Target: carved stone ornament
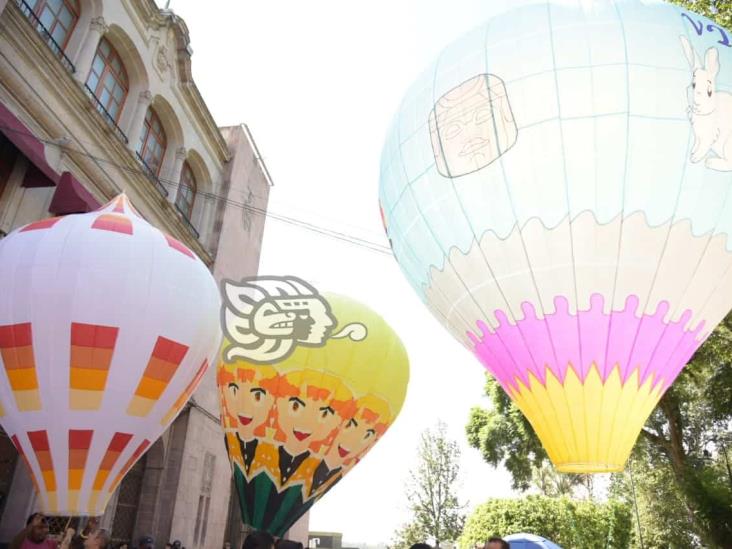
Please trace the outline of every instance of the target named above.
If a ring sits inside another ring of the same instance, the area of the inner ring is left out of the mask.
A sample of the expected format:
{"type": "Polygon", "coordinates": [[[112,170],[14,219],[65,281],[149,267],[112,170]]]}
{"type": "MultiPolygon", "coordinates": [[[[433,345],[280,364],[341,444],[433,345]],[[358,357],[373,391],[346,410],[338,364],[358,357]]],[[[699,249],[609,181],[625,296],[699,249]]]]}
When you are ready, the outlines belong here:
{"type": "Polygon", "coordinates": [[[165,45],[161,45],[157,51],[155,62],[158,69],[161,73],[165,73],[170,67],[171,69],[171,64],[168,58],[168,51],[165,45]]]}

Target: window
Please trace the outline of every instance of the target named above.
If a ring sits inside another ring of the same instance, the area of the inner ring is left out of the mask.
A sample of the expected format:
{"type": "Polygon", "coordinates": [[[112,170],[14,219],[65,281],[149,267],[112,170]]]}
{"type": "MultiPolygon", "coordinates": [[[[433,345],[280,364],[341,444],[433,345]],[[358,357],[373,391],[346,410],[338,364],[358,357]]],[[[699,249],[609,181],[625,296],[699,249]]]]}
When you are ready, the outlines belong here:
{"type": "Polygon", "coordinates": [[[193,209],[194,202],[197,189],[195,178],[188,162],[184,162],[178,192],[176,198],[176,204],[181,212],[190,219],[193,209]]]}
{"type": "Polygon", "coordinates": [[[129,87],[128,75],[118,54],[109,42],[103,38],[99,43],[86,84],[91,91],[114,121],[118,121],[129,87]]]}
{"type": "Polygon", "coordinates": [[[204,459],[203,471],[201,487],[201,494],[199,498],[196,516],[193,545],[197,547],[204,545],[206,536],[211,495],[215,465],[215,456],[207,452],[204,459]]]}
{"type": "Polygon", "coordinates": [[[145,163],[155,175],[159,174],[160,168],[165,152],[167,144],[166,136],[162,125],[158,117],[152,108],[148,108],[145,118],[143,128],[138,146],[138,152],[145,163]]]}
{"type": "Polygon", "coordinates": [[[78,20],[80,11],[78,0],[26,0],[28,4],[45,28],[60,47],[64,49],[78,20]]]}

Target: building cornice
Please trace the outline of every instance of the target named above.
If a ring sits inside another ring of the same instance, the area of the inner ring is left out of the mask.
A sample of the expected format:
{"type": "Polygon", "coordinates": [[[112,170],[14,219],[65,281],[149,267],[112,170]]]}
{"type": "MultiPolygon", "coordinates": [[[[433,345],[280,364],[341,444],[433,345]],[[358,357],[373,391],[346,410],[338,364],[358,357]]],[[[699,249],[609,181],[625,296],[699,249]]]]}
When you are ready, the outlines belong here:
{"type": "Polygon", "coordinates": [[[65,154],[81,171],[75,175],[88,184],[88,189],[101,203],[114,197],[122,188],[116,181],[125,181],[124,189],[144,216],[162,230],[178,239],[192,250],[210,267],[214,264],[211,256],[187,228],[173,204],[160,194],[147,177],[131,150],[117,137],[94,107],[82,87],[63,66],[13,2],[9,2],[0,19],[0,40],[6,40],[16,54],[10,59],[0,54],[0,93],[5,92],[12,101],[11,108],[20,114],[24,121],[41,140],[51,143],[63,138],[71,143],[63,148],[65,154]],[[16,61],[35,67],[34,76],[44,79],[45,90],[54,101],[63,105],[58,111],[75,115],[74,121],[83,126],[84,136],[74,135],[67,125],[71,120],[63,120],[38,94],[16,65],[16,61]],[[87,146],[92,143],[102,149],[104,154],[94,154],[87,146]]]}
{"type": "Polygon", "coordinates": [[[190,45],[190,38],[188,29],[183,19],[178,16],[171,10],[160,10],[155,4],[154,0],[128,0],[138,16],[151,29],[169,28],[173,30],[176,42],[177,72],[178,76],[177,85],[181,91],[184,98],[189,104],[196,121],[206,134],[212,137],[215,145],[214,152],[221,163],[227,162],[231,159],[228,147],[196,85],[192,77],[191,62],[192,49],[190,45]]]}

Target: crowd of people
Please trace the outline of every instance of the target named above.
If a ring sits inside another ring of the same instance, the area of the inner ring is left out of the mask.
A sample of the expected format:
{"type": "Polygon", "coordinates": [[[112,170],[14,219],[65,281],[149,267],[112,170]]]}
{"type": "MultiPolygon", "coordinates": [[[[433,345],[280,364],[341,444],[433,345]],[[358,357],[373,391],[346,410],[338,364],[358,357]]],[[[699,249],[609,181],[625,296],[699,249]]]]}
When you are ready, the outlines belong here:
{"type": "MultiPolygon", "coordinates": [[[[50,535],[50,531],[48,518],[41,513],[34,513],[28,517],[25,527],[13,538],[7,549],[155,549],[155,541],[151,536],[145,536],[140,538],[137,545],[133,545],[129,542],[121,542],[112,546],[110,532],[100,527],[96,518],[91,518],[87,521],[83,529],[77,533],[74,528],[67,525],[60,540],[56,539],[50,535]]],[[[165,549],[186,549],[179,540],[165,543],[165,549]]],[[[296,548],[288,547],[282,549],[298,549],[296,548]]]]}
{"type": "MultiPolygon", "coordinates": [[[[97,520],[93,518],[89,519],[82,531],[78,533],[71,527],[67,527],[60,542],[49,536],[49,526],[48,519],[41,513],[34,513],[28,517],[25,526],[13,539],[9,545],[9,549],[112,549],[110,545],[111,538],[108,531],[99,527],[97,520]]],[[[284,539],[276,539],[269,533],[262,531],[253,531],[247,535],[242,545],[242,549],[304,549],[302,543],[284,539]]],[[[140,539],[137,547],[130,547],[128,543],[120,543],[113,549],[155,549],[155,543],[152,537],[146,536],[140,539]]],[[[474,549],[510,549],[509,543],[499,537],[492,537],[481,547],[474,549]]],[[[165,543],[165,549],[186,549],[179,540],[165,543]]],[[[410,549],[435,549],[427,543],[418,543],[411,546],[410,549]]],[[[231,544],[226,542],[223,549],[231,549],[231,544]]]]}

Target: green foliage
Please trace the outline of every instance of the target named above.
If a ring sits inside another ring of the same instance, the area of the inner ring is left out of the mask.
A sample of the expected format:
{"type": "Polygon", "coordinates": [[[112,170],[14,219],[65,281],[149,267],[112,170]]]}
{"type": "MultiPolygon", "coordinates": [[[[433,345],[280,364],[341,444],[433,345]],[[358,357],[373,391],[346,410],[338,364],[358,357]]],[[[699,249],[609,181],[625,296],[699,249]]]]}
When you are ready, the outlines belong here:
{"type": "Polygon", "coordinates": [[[428,536],[417,522],[411,522],[404,525],[394,533],[392,541],[388,546],[389,549],[409,549],[413,544],[425,542],[428,536]]]}
{"type": "MultiPolygon", "coordinates": [[[[463,506],[459,503],[456,493],[456,484],[458,479],[460,452],[457,442],[448,438],[446,432],[446,426],[440,422],[436,429],[423,432],[418,450],[419,460],[417,468],[410,472],[411,480],[407,490],[407,496],[414,521],[405,527],[410,535],[416,532],[424,534],[421,540],[431,539],[437,548],[441,543],[455,541],[460,536],[464,522],[463,506]]],[[[396,537],[401,538],[398,532],[396,537]]]]}
{"type": "Polygon", "coordinates": [[[632,533],[631,511],[627,504],[616,501],[600,504],[589,502],[577,502],[564,497],[556,498],[532,495],[521,499],[492,499],[478,507],[467,520],[460,542],[462,548],[469,549],[493,536],[506,536],[514,533],[525,532],[540,535],[555,542],[565,549],[579,548],[584,549],[627,548],[630,544],[632,533]]]}
{"type": "Polygon", "coordinates": [[[725,28],[732,28],[732,0],[668,0],[672,3],[688,9],[694,12],[710,18],[725,28]]]}

